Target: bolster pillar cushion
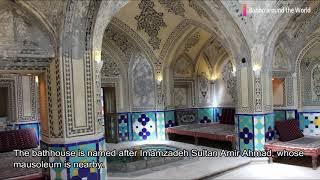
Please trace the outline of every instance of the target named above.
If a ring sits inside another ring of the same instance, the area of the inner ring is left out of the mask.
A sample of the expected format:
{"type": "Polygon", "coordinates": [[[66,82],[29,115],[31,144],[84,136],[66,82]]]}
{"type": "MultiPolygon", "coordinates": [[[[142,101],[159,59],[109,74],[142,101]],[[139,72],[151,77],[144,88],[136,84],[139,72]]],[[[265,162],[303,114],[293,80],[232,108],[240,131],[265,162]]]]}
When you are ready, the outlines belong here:
{"type": "Polygon", "coordinates": [[[21,149],[19,150],[35,148],[38,147],[36,134],[34,129],[18,129],[20,130],[16,130],[0,132],[0,152],[7,152],[12,151],[16,149],[21,149]]]}
{"type": "Polygon", "coordinates": [[[220,123],[223,124],[227,124],[234,125],[235,123],[235,109],[233,108],[223,108],[222,111],[220,123]]]}
{"type": "Polygon", "coordinates": [[[296,139],[303,137],[304,137],[303,133],[301,132],[299,128],[299,124],[298,120],[293,120],[295,119],[291,120],[276,121],[275,126],[276,129],[279,135],[279,140],[282,141],[288,141],[296,139]]]}

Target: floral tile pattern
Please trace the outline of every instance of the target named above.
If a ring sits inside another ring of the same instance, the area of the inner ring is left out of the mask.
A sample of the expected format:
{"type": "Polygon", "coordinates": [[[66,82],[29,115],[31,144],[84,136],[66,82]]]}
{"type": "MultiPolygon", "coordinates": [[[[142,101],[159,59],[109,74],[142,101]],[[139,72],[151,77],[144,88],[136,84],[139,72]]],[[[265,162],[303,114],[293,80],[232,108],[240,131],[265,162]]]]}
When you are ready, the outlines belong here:
{"type": "Polygon", "coordinates": [[[152,140],[156,139],[156,117],[155,112],[145,112],[141,113],[132,113],[132,118],[133,140],[152,140]]]}
{"type": "Polygon", "coordinates": [[[320,113],[318,112],[311,112],[309,113],[300,113],[299,115],[299,119],[300,129],[303,130],[303,134],[306,135],[312,136],[316,136],[320,135],[320,113]]]}
{"type": "Polygon", "coordinates": [[[128,122],[128,118],[127,114],[120,114],[118,115],[119,131],[119,139],[118,139],[120,142],[129,140],[129,132],[128,127],[129,129],[128,122]]]}
{"type": "Polygon", "coordinates": [[[241,151],[245,149],[249,150],[253,150],[254,146],[253,141],[254,141],[253,132],[253,123],[252,118],[254,118],[250,115],[240,115],[238,116],[239,124],[239,141],[240,149],[241,151]]]}

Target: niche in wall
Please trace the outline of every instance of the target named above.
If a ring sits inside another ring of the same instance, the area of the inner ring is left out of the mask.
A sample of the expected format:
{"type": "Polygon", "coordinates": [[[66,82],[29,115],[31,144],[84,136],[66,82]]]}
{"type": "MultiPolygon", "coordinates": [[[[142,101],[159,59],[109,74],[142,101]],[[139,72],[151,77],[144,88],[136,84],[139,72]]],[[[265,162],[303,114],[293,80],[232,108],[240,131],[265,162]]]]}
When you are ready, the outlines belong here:
{"type": "Polygon", "coordinates": [[[7,117],[8,115],[8,105],[9,107],[8,100],[8,88],[6,87],[0,87],[0,98],[1,96],[0,103],[0,117],[7,117]]]}
{"type": "Polygon", "coordinates": [[[155,84],[154,80],[153,69],[151,65],[148,61],[145,56],[141,54],[136,57],[132,62],[130,69],[129,77],[130,76],[132,95],[132,102],[133,110],[149,109],[153,109],[155,106],[155,84]]]}
{"type": "Polygon", "coordinates": [[[285,79],[283,78],[273,78],[272,81],[273,97],[273,105],[276,107],[281,107],[285,106],[285,79]]]}
{"type": "Polygon", "coordinates": [[[176,108],[181,108],[190,107],[192,104],[192,98],[193,88],[192,90],[193,82],[191,81],[175,81],[174,84],[174,104],[176,108]]]}

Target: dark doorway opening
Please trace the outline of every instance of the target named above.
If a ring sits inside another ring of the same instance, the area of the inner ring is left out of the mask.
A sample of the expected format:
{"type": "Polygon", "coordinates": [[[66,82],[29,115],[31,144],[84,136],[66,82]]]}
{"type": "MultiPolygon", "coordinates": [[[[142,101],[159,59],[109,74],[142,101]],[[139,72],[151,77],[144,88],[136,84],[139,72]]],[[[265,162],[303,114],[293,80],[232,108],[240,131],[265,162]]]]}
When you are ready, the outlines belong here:
{"type": "Polygon", "coordinates": [[[106,142],[111,143],[115,143],[117,142],[118,130],[117,116],[116,111],[117,113],[116,106],[116,91],[115,87],[102,87],[103,109],[104,120],[105,130],[105,134],[106,142]]]}
{"type": "Polygon", "coordinates": [[[0,98],[1,96],[0,101],[0,117],[8,117],[8,105],[9,107],[8,98],[8,88],[6,87],[0,87],[0,98]]]}

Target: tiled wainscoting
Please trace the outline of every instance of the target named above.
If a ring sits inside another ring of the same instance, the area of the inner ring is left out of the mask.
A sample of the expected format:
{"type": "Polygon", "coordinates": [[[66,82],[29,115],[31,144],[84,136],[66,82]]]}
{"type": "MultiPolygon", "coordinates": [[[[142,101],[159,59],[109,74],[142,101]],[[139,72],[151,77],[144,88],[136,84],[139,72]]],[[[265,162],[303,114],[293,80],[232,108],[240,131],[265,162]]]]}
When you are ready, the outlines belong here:
{"type": "Polygon", "coordinates": [[[298,113],[296,109],[275,109],[274,112],[275,117],[275,121],[288,120],[293,119],[297,119],[298,117],[298,113]]]}
{"type": "MultiPolygon", "coordinates": [[[[44,174],[52,179],[66,179],[102,179],[106,177],[106,168],[99,169],[97,168],[77,168],[73,166],[69,168],[59,168],[43,169],[44,174]]],[[[42,141],[41,142],[41,150],[66,151],[74,151],[78,152],[80,150],[85,153],[89,151],[97,151],[106,149],[105,144],[105,138],[95,140],[68,144],[48,144],[42,141]]],[[[94,157],[83,156],[83,157],[78,156],[74,157],[47,157],[42,160],[45,162],[56,162],[64,164],[64,162],[70,162],[71,164],[74,162],[94,162],[99,163],[97,162],[103,163],[104,167],[106,167],[106,158],[94,157]]]]}
{"type": "Polygon", "coordinates": [[[319,136],[320,134],[320,112],[299,112],[299,119],[300,129],[303,130],[304,135],[315,135],[319,136]]]}
{"type": "Polygon", "coordinates": [[[250,150],[263,150],[265,142],[267,142],[274,139],[275,135],[274,128],[274,115],[275,114],[272,113],[268,114],[236,114],[236,128],[237,133],[239,136],[239,140],[238,144],[241,151],[245,149],[250,150]]]}
{"type": "MultiPolygon", "coordinates": [[[[118,121],[118,141],[122,142],[125,141],[155,140],[165,140],[165,128],[176,126],[180,122],[181,118],[186,117],[190,118],[199,123],[206,123],[219,122],[221,118],[222,107],[209,107],[207,108],[197,108],[181,109],[162,111],[133,112],[121,112],[117,114],[115,121],[118,121]]],[[[110,133],[116,133],[115,131],[110,133]]]]}
{"type": "Polygon", "coordinates": [[[285,120],[292,119],[299,119],[299,125],[302,132],[303,130],[304,135],[320,135],[320,111],[304,112],[298,112],[297,110],[293,109],[284,109],[282,110],[274,110],[275,117],[275,121],[285,120]]]}

